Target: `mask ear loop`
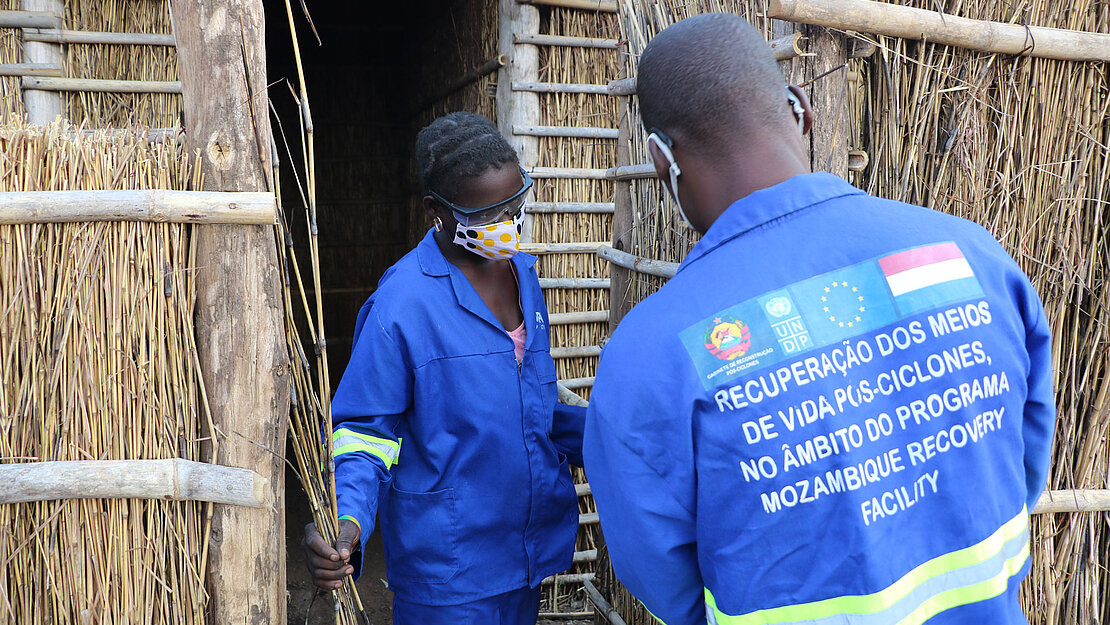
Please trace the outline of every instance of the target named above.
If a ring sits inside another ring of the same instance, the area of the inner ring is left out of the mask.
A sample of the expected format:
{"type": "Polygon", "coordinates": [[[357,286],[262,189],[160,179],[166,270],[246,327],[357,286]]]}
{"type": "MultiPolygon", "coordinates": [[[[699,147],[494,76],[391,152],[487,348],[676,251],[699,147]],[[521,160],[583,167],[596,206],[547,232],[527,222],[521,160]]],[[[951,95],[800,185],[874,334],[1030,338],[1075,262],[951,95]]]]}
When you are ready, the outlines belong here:
{"type": "Polygon", "coordinates": [[[679,215],[684,223],[693,228],[692,224],[689,220],[683,209],[677,193],[677,184],[678,176],[682,173],[680,168],[667,141],[662,139],[659,132],[652,132],[647,139],[648,144],[654,143],[669,161],[670,165],[668,169],[671,183],[671,194],[675,202],[679,215]]]}
{"type": "Polygon", "coordinates": [[[670,164],[669,171],[672,192],[677,202],[677,178],[681,174],[681,170],[674,156],[672,151],[665,141],[664,142],[656,132],[652,132],[647,139],[648,144],[654,143],[668,160],[670,164]]]}

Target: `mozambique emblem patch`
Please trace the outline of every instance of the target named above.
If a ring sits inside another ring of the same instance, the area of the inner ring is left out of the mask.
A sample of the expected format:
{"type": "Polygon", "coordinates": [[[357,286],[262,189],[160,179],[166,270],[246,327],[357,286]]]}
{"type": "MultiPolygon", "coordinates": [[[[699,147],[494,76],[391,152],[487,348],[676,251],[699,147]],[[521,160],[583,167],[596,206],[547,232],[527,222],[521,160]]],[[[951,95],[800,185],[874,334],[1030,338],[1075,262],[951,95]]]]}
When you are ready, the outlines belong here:
{"type": "Polygon", "coordinates": [[[705,348],[716,357],[721,360],[730,361],[747,353],[751,346],[750,328],[744,322],[729,316],[715,317],[709,325],[704,337],[705,348]]]}

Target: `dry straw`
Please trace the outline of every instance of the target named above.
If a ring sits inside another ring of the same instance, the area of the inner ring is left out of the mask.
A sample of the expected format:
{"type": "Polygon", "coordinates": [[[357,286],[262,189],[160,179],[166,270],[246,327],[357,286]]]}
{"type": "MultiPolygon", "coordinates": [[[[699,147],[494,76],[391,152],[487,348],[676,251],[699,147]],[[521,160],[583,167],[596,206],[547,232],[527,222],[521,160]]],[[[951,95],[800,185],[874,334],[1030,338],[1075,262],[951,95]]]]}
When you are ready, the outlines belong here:
{"type": "MultiPolygon", "coordinates": [[[[849,62],[858,82],[848,82],[850,142],[870,155],[870,166],[851,180],[873,194],[920,204],[975,220],[992,231],[1029,275],[1042,296],[1053,328],[1059,414],[1049,489],[1106,488],[1110,467],[1110,417],[1107,413],[1106,315],[1110,294],[1106,282],[1105,208],[1108,198],[1107,74],[1103,65],[998,56],[909,41],[867,36],[879,49],[872,57],[849,62]]],[[[1110,608],[1104,598],[1110,590],[1110,530],[1105,513],[1038,515],[1033,522],[1033,570],[1022,591],[1022,602],[1033,625],[1110,622],[1110,608]]],[[[912,0],[900,3],[970,18],[1110,33],[1110,6],[1087,0],[988,3],[959,0],[938,4],[930,0],[912,0]]],[[[633,182],[633,252],[650,258],[680,261],[696,241],[696,236],[678,222],[658,180],[633,182]]],[[[767,33],[771,25],[760,19],[761,2],[660,1],[648,4],[622,0],[622,31],[633,57],[660,28],[692,14],[722,10],[744,15],[767,33]]],[[[630,625],[651,623],[651,619],[607,572],[608,594],[630,625]]],[[[632,162],[648,162],[641,129],[633,107],[632,162]]],[[[630,295],[636,302],[661,287],[661,279],[639,276],[630,295]]]]}
{"type": "MultiPolygon", "coordinates": [[[[203,433],[208,425],[192,330],[192,313],[195,296],[187,225],[146,223],[87,223],[83,224],[0,226],[0,462],[180,458],[204,460],[203,433]]],[[[203,584],[210,504],[129,499],[58,501],[0,506],[0,623],[202,623],[207,599],[203,584]]],[[[0,128],[0,191],[91,189],[194,189],[201,186],[195,162],[176,143],[150,143],[131,137],[86,136],[69,127],[27,128],[16,120],[0,128]]]]}
{"type": "MultiPolygon", "coordinates": [[[[75,78],[125,80],[178,81],[176,48],[167,46],[88,44],[68,44],[63,46],[63,76],[75,78]]],[[[89,127],[100,128],[109,126],[124,127],[139,124],[155,127],[173,127],[182,125],[181,95],[69,92],[63,94],[63,114],[71,120],[84,120],[89,127]]],[[[78,0],[65,3],[64,28],[87,31],[169,34],[173,31],[167,2],[162,0],[78,0]]]]}

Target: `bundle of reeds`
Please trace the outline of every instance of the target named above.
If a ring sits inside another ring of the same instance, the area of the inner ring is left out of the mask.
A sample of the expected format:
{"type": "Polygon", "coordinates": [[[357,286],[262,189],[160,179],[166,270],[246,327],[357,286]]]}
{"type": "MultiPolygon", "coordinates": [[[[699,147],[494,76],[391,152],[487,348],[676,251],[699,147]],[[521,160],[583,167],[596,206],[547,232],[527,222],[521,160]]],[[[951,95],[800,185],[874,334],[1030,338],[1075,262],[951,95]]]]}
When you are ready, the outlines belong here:
{"type": "MultiPolygon", "coordinates": [[[[19,85],[19,77],[0,77],[0,124],[7,124],[14,115],[22,116],[24,112],[19,85]]],[[[23,51],[20,30],[8,28],[0,28],[0,64],[13,64],[22,62],[23,51]]],[[[0,0],[0,10],[16,10],[20,8],[20,0],[0,0]]]]}
{"type": "MultiPolygon", "coordinates": [[[[176,47],[168,46],[69,43],[63,45],[63,75],[72,78],[123,80],[178,81],[176,47]]],[[[118,128],[136,125],[154,127],[173,127],[182,125],[182,102],[180,94],[138,93],[64,92],[62,113],[73,121],[84,120],[89,127],[99,128],[111,126],[118,128]]],[[[83,31],[164,34],[173,33],[167,0],[72,0],[65,3],[64,28],[83,31]]]]}
{"type": "MultiPolygon", "coordinates": [[[[0,226],[0,462],[182,458],[202,461],[207,415],[192,326],[194,289],[188,227],[171,223],[89,223],[0,226]]],[[[0,623],[203,623],[207,600],[203,581],[211,504],[129,499],[52,501],[0,506],[0,623]]],[[[17,120],[0,127],[0,191],[100,189],[199,189],[196,161],[176,143],[152,143],[141,138],[79,133],[69,126],[25,127],[17,120]]]]}
{"type": "MultiPolygon", "coordinates": [[[[890,38],[839,33],[875,43],[879,50],[870,58],[850,60],[845,78],[848,117],[845,132],[851,145],[869,153],[870,167],[850,175],[853,182],[873,194],[919,204],[972,219],[990,229],[1028,273],[1043,298],[1054,332],[1059,416],[1049,489],[1106,488],[1110,479],[1106,372],[1107,256],[1102,232],[1106,226],[1108,134],[1105,67],[1097,64],[1008,57],[890,38]]],[[[1110,622],[1110,607],[1103,598],[1110,589],[1110,533],[1105,514],[1056,514],[1033,517],[1033,572],[1023,588],[1023,602],[1031,623],[1110,622]]],[[[900,4],[971,18],[1098,32],[1110,31],[1110,8],[1084,0],[1059,3],[1037,0],[1018,5],[964,1],[899,0],[900,4]]],[[[696,242],[697,234],[679,224],[670,201],[658,180],[642,180],[632,184],[634,254],[679,262],[696,242]]],[[[762,18],[763,2],[662,0],[648,4],[621,0],[623,37],[628,39],[633,71],[637,54],[660,28],[690,15],[721,10],[744,15],[770,38],[782,25],[762,18]]],[[[608,594],[631,625],[653,621],[605,571],[608,594]]],[[[631,162],[649,162],[635,106],[631,107],[631,162]]],[[[629,296],[634,303],[658,289],[664,280],[640,274],[629,296]]],[[[783,65],[784,73],[797,83],[817,79],[793,61],[783,65]]]]}
{"type": "MultiPolygon", "coordinates": [[[[1049,489],[1110,487],[1110,416],[1106,400],[1108,359],[1105,324],[1108,300],[1105,205],[1110,199],[1107,183],[1110,155],[1106,92],[1109,80],[1103,64],[1009,57],[875,36],[879,50],[864,66],[866,98],[858,113],[871,165],[858,181],[863,188],[878,195],[920,204],[971,219],[990,229],[1026,271],[1042,296],[1054,333],[1058,418],[1049,489]]],[[[1104,599],[1110,588],[1110,532],[1106,514],[1059,514],[1034,517],[1034,569],[1024,588],[1024,604],[1031,623],[1110,622],[1110,603],[1104,599]]],[[[1085,0],[1027,2],[1020,6],[959,1],[944,3],[945,12],[970,18],[1099,32],[1110,32],[1110,7],[1085,0]]],[[[919,8],[934,8],[930,2],[904,2],[919,8]]]]}

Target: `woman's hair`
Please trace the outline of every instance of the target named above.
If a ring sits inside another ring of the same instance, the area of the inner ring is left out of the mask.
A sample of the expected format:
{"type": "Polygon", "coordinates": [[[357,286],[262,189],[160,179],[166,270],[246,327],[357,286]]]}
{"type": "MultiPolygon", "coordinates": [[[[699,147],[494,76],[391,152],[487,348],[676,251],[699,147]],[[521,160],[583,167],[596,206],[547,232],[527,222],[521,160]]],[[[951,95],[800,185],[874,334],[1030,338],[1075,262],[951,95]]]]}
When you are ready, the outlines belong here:
{"type": "Polygon", "coordinates": [[[481,175],[489,168],[500,168],[509,162],[515,166],[519,163],[517,154],[491,121],[480,115],[468,112],[455,112],[440,117],[421,130],[417,137],[415,149],[415,156],[419,179],[424,190],[432,190],[447,198],[453,199],[464,181],[481,175]]]}

